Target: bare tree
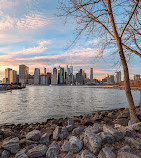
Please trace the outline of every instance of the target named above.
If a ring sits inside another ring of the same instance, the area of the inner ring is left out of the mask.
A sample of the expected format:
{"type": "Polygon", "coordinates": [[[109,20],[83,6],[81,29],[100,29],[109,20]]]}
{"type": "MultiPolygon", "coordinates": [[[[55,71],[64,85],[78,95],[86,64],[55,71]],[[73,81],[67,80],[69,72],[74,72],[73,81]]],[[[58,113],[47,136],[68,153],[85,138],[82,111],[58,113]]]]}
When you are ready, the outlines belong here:
{"type": "Polygon", "coordinates": [[[141,57],[141,49],[139,44],[141,36],[141,2],[138,0],[59,0],[60,4],[61,14],[58,15],[65,16],[68,21],[70,16],[74,18],[77,24],[76,27],[76,39],[73,41],[77,40],[82,33],[85,32],[96,37],[104,37],[106,41],[103,41],[104,49],[106,46],[117,47],[118,52],[123,69],[124,75],[124,79],[125,91],[129,106],[130,119],[137,122],[139,121],[137,117],[134,103],[131,91],[130,85],[129,74],[126,56],[129,55],[129,52],[138,56],[141,57]]]}

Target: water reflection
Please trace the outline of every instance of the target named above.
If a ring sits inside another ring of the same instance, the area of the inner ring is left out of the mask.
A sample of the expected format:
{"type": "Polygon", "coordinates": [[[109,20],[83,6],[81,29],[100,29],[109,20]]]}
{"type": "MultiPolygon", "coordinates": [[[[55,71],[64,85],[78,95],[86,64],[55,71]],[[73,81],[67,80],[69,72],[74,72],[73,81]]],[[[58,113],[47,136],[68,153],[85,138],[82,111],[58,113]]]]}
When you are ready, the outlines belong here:
{"type": "MultiPolygon", "coordinates": [[[[85,113],[91,113],[98,110],[105,110],[123,107],[127,107],[127,103],[124,90],[110,89],[92,88],[84,87],[54,86],[49,87],[43,86],[27,86],[28,88],[20,90],[16,90],[11,93],[1,93],[0,96],[1,100],[0,105],[0,124],[6,123],[10,123],[41,122],[46,120],[46,119],[55,117],[56,118],[67,116],[71,116],[78,115],[85,113]]],[[[139,105],[140,93],[137,91],[132,91],[136,105],[139,105]]]]}

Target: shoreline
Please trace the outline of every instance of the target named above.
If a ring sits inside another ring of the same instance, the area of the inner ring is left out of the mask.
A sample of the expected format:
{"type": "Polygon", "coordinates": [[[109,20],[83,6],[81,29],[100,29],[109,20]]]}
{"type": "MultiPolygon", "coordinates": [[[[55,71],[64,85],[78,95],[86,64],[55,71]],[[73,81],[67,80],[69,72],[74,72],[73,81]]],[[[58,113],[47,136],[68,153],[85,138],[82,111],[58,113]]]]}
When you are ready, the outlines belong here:
{"type": "MultiPolygon", "coordinates": [[[[4,125],[0,126],[0,156],[7,154],[7,158],[13,158],[15,155],[15,158],[33,158],[37,157],[46,158],[88,158],[85,156],[90,155],[94,158],[105,158],[108,153],[109,158],[124,158],[126,154],[132,157],[139,158],[141,153],[141,148],[138,149],[138,146],[141,146],[141,122],[138,124],[130,120],[128,108],[120,108],[111,110],[101,111],[91,114],[86,114],[78,116],[70,117],[72,118],[67,117],[58,119],[49,119],[45,122],[40,123],[20,124],[14,125],[16,124],[4,125]]],[[[139,113],[139,107],[140,106],[136,107],[137,114],[140,120],[141,121],[141,113],[139,113]]]]}

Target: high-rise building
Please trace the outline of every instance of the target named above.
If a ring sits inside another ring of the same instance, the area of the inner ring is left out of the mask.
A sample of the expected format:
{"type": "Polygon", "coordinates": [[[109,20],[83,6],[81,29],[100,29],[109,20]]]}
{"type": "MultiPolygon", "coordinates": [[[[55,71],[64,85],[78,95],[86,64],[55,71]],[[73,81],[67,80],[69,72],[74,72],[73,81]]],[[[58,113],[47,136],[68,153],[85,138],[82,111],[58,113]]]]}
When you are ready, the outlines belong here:
{"type": "Polygon", "coordinates": [[[43,85],[47,85],[47,75],[40,75],[40,84],[43,85]]]}
{"type": "Polygon", "coordinates": [[[73,84],[74,80],[73,71],[73,66],[70,66],[70,69],[67,64],[67,72],[65,74],[65,80],[66,84],[70,84],[69,85],[73,84]]]}
{"type": "Polygon", "coordinates": [[[121,82],[121,71],[116,71],[115,74],[115,83],[117,83],[121,82]]]}
{"type": "Polygon", "coordinates": [[[51,77],[52,75],[49,71],[47,74],[47,85],[50,85],[51,83],[51,77]]]}
{"type": "Polygon", "coordinates": [[[58,71],[58,84],[64,84],[64,68],[63,68],[59,66],[58,71]]]}
{"type": "Polygon", "coordinates": [[[27,84],[28,82],[29,69],[30,68],[25,65],[19,65],[19,82],[22,84],[27,84]]]}
{"type": "Polygon", "coordinates": [[[57,69],[55,68],[53,68],[53,73],[51,79],[51,84],[53,85],[57,85],[58,84],[57,77],[57,69]]]}
{"type": "Polygon", "coordinates": [[[12,69],[11,68],[7,68],[6,70],[5,68],[5,78],[7,78],[7,80],[6,80],[8,85],[9,83],[10,85],[10,72],[12,69]]]}
{"type": "Polygon", "coordinates": [[[34,73],[34,83],[35,85],[39,85],[40,83],[40,69],[39,68],[35,68],[34,73]]]}
{"type": "Polygon", "coordinates": [[[78,72],[76,75],[76,85],[83,85],[83,80],[84,82],[83,77],[83,76],[81,72],[78,72]]]}
{"type": "Polygon", "coordinates": [[[93,82],[93,68],[90,68],[90,82],[93,82]]]}
{"type": "Polygon", "coordinates": [[[134,76],[134,80],[139,80],[140,79],[140,75],[139,74],[135,74],[134,76]]]}
{"type": "Polygon", "coordinates": [[[44,68],[44,75],[46,75],[46,68],[44,68]]]}
{"type": "Polygon", "coordinates": [[[15,83],[13,84],[17,83],[17,71],[11,69],[10,72],[10,76],[9,81],[10,85],[12,83],[15,83]]]}

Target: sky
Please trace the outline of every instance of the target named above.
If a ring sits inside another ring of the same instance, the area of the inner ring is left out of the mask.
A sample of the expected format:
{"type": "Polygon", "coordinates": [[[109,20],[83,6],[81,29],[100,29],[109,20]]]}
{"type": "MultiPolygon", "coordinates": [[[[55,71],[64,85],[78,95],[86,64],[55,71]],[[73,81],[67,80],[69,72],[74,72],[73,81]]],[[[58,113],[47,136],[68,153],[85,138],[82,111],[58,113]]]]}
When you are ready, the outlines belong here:
{"type": "MultiPolygon", "coordinates": [[[[48,72],[52,72],[53,67],[58,67],[59,66],[65,67],[72,64],[74,68],[75,74],[80,68],[84,69],[88,76],[91,66],[94,70],[94,78],[101,79],[107,74],[112,74],[116,71],[122,70],[121,64],[116,62],[119,60],[119,56],[111,56],[111,53],[115,50],[108,48],[104,53],[102,57],[99,55],[100,49],[98,44],[103,42],[99,37],[91,39],[85,39],[83,35],[72,48],[67,49],[70,44],[71,44],[75,37],[75,23],[72,18],[65,24],[65,19],[56,16],[58,12],[58,5],[57,0],[0,0],[0,65],[0,79],[4,78],[4,70],[7,68],[11,68],[18,71],[20,63],[29,66],[30,74],[33,74],[35,68],[40,68],[42,73],[45,66],[48,72]]],[[[136,56],[132,56],[132,60],[128,62],[130,77],[134,74],[141,74],[141,59],[136,56]]]]}

